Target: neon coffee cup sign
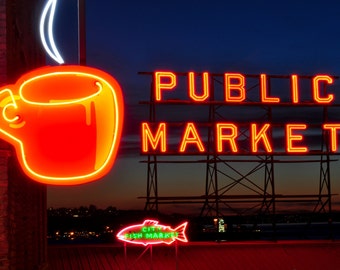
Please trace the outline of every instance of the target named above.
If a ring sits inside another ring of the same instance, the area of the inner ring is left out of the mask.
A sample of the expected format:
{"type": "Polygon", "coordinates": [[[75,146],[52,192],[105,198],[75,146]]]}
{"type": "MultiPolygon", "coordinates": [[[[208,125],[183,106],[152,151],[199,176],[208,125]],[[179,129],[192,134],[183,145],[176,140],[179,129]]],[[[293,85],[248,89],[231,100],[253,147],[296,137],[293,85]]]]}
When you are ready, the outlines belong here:
{"type": "MultiPolygon", "coordinates": [[[[14,145],[20,165],[27,176],[41,183],[63,185],[80,184],[98,179],[108,173],[114,162],[117,153],[123,125],[123,98],[121,89],[118,83],[112,76],[98,69],[82,66],[63,65],[59,66],[43,67],[25,74],[13,85],[7,85],[0,89],[1,96],[0,109],[2,116],[0,120],[0,137],[14,145]]],[[[51,31],[56,0],[49,0],[44,9],[41,21],[41,36],[47,51],[57,62],[64,63],[56,49],[51,31]],[[45,39],[42,28],[49,12],[50,16],[48,30],[49,46],[45,39]]]]}

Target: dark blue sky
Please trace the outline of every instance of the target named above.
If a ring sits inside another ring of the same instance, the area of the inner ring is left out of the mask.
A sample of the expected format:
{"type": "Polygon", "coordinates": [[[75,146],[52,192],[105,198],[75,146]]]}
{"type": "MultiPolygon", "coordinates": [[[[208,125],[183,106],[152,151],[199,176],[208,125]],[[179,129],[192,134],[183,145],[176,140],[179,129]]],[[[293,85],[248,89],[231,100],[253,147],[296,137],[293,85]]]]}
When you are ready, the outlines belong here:
{"type": "MultiPolygon", "coordinates": [[[[148,109],[138,104],[139,100],[148,100],[150,79],[136,74],[140,71],[151,71],[162,69],[185,72],[190,71],[207,71],[219,73],[227,72],[280,74],[287,75],[291,74],[312,75],[323,73],[331,75],[340,75],[340,1],[219,1],[138,1],[86,0],[87,64],[105,70],[119,81],[123,90],[126,104],[125,135],[122,141],[122,152],[109,176],[100,181],[82,186],[72,187],[49,187],[48,206],[75,206],[93,204],[100,206],[114,205],[120,208],[143,208],[144,202],[135,198],[146,194],[146,165],[138,163],[142,159],[137,148],[134,154],[125,154],[124,149],[130,146],[129,142],[138,143],[139,135],[135,132],[141,115],[148,109]]],[[[55,41],[66,62],[70,64],[77,62],[77,51],[76,0],[59,0],[56,16],[56,30],[55,41]]],[[[189,164],[179,170],[182,174],[175,176],[169,173],[170,167],[160,169],[160,182],[164,182],[160,189],[160,195],[172,192],[176,194],[183,193],[197,195],[204,193],[205,177],[205,169],[196,169],[189,164]]],[[[310,184],[310,175],[303,175],[300,170],[293,169],[294,173],[287,174],[283,182],[277,183],[278,193],[288,193],[293,190],[301,190],[301,194],[317,192],[318,176],[310,184]]],[[[337,172],[333,178],[333,193],[340,193],[340,185],[337,172]]],[[[312,173],[319,174],[318,170],[313,169],[312,173]]],[[[303,170],[305,165],[299,165],[303,170]]]]}

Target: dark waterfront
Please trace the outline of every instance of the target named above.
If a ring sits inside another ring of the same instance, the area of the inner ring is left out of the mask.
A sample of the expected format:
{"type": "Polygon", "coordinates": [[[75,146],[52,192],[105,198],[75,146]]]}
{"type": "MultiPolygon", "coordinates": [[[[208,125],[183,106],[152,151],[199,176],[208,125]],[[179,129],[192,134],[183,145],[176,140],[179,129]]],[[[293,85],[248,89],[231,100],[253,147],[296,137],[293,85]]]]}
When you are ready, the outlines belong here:
{"type": "Polygon", "coordinates": [[[227,269],[255,269],[268,270],[276,269],[289,270],[293,269],[324,270],[334,270],[340,263],[340,259],[338,255],[340,251],[340,213],[333,213],[331,220],[328,214],[315,214],[308,213],[276,215],[275,218],[264,215],[240,216],[227,216],[218,218],[208,217],[190,217],[182,215],[168,215],[139,211],[119,210],[113,207],[98,209],[94,206],[69,209],[65,208],[55,209],[48,209],[48,264],[50,270],[72,270],[95,269],[99,270],[122,269],[146,270],[153,269],[169,270],[178,269],[222,270],[227,269]],[[124,243],[116,239],[116,234],[123,228],[150,218],[172,227],[178,226],[184,221],[188,221],[187,234],[189,242],[185,243],[177,241],[171,245],[164,244],[143,246],[124,243]]]}
{"type": "Polygon", "coordinates": [[[164,224],[170,225],[174,227],[184,221],[188,221],[187,234],[189,242],[202,241],[233,241],[258,240],[340,240],[340,213],[333,213],[331,220],[329,214],[316,214],[309,213],[276,215],[275,217],[263,215],[239,216],[225,216],[218,219],[211,217],[189,217],[182,215],[169,215],[153,213],[136,210],[119,210],[114,207],[108,207],[105,209],[98,209],[93,205],[88,207],[48,209],[48,244],[117,243],[116,233],[123,228],[132,224],[139,223],[146,219],[155,219],[164,224]]]}

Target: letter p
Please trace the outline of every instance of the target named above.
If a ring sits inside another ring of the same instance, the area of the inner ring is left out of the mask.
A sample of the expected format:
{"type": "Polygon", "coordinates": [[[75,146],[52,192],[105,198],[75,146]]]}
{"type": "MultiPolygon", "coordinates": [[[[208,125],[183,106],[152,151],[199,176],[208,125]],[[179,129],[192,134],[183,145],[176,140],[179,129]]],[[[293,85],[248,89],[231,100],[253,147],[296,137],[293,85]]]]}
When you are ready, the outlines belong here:
{"type": "Polygon", "coordinates": [[[154,83],[155,97],[156,101],[160,101],[162,98],[162,90],[172,90],[176,85],[176,76],[175,74],[171,72],[166,72],[160,71],[154,73],[154,83]]]}

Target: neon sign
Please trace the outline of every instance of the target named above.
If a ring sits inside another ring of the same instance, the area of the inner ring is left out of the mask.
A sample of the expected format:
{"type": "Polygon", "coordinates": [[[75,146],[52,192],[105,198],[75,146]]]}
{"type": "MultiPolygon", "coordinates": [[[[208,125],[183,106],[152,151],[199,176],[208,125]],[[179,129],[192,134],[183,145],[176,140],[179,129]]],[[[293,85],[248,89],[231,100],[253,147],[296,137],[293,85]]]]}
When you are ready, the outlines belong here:
{"type": "MultiPolygon", "coordinates": [[[[283,154],[305,154],[315,150],[307,145],[306,135],[311,129],[315,129],[315,125],[298,121],[290,120],[286,123],[279,123],[283,139],[278,147],[272,136],[279,124],[268,121],[259,123],[254,122],[249,114],[249,123],[237,123],[233,121],[218,120],[210,123],[202,123],[190,121],[181,122],[159,121],[141,122],[141,154],[206,154],[210,151],[217,154],[253,155],[278,153],[283,154]],[[176,150],[173,146],[173,141],[169,143],[175,124],[183,129],[176,150]],[[209,144],[206,133],[201,132],[203,125],[208,126],[212,129],[214,146],[209,148],[209,144]],[[248,146],[240,139],[240,133],[248,136],[248,146]]],[[[266,74],[252,75],[244,75],[240,73],[230,73],[218,74],[221,79],[222,91],[218,96],[211,85],[212,77],[218,75],[207,72],[199,73],[192,72],[184,73],[178,73],[170,71],[157,71],[152,73],[153,78],[152,101],[155,105],[169,103],[187,105],[198,105],[202,104],[240,106],[302,106],[317,107],[332,106],[336,99],[335,94],[326,91],[327,87],[334,83],[334,77],[324,74],[308,77],[309,83],[309,99],[305,100],[306,85],[300,82],[308,76],[299,76],[295,74],[284,77],[289,80],[290,89],[280,96],[270,93],[270,76],[266,74]],[[249,76],[254,80],[257,80],[258,89],[257,100],[253,100],[248,97],[247,85],[249,76]],[[171,97],[184,87],[188,90],[178,97],[171,97]],[[186,86],[181,85],[186,78],[186,86]]],[[[326,120],[318,126],[318,132],[327,139],[329,147],[328,153],[339,154],[338,139],[340,128],[340,123],[326,120]]]]}
{"type": "Polygon", "coordinates": [[[149,245],[161,244],[163,243],[169,245],[176,241],[188,242],[185,232],[187,225],[187,221],[175,228],[172,228],[169,226],[159,224],[159,222],[155,220],[145,220],[142,224],[138,224],[129,226],[125,228],[118,232],[116,236],[119,240],[133,244],[144,245],[144,246],[149,245]]]}
{"type": "Polygon", "coordinates": [[[8,85],[0,89],[1,98],[0,107],[2,115],[0,122],[0,137],[14,145],[22,170],[31,178],[42,183],[63,185],[80,184],[98,179],[106,174],[110,169],[116,157],[122,130],[124,107],[121,89],[115,79],[106,73],[97,69],[83,66],[55,66],[53,67],[44,67],[30,72],[24,75],[13,85],[8,85]]]}
{"type": "MultiPolygon", "coordinates": [[[[223,101],[227,103],[233,102],[242,103],[246,98],[246,80],[245,75],[238,73],[225,73],[223,82],[225,95],[223,101]]],[[[163,91],[175,91],[176,89],[178,79],[176,73],[168,71],[156,71],[154,74],[154,91],[155,101],[160,102],[164,101],[163,96],[163,91]]],[[[196,93],[197,89],[195,86],[195,79],[198,75],[193,72],[188,72],[188,79],[187,90],[189,99],[196,102],[204,102],[210,98],[209,85],[209,79],[210,75],[207,71],[202,74],[203,88],[204,95],[200,96],[196,93]]],[[[313,102],[316,104],[330,104],[334,99],[334,94],[329,94],[325,96],[321,95],[322,89],[321,84],[333,84],[333,78],[328,75],[315,75],[312,80],[312,84],[313,102]]],[[[266,74],[260,74],[260,103],[280,103],[281,101],[280,97],[274,97],[269,95],[268,90],[268,84],[267,86],[268,79],[266,74]]],[[[292,104],[300,103],[298,92],[299,90],[298,83],[299,79],[298,75],[292,74],[291,77],[292,84],[291,88],[292,104]]]]}
{"type": "MultiPolygon", "coordinates": [[[[63,65],[65,66],[44,67],[32,71],[21,76],[15,84],[0,88],[1,99],[0,104],[0,137],[13,145],[20,165],[26,175],[34,180],[45,184],[66,185],[82,184],[99,179],[108,173],[115,161],[122,132],[124,107],[122,92],[120,87],[116,80],[108,74],[98,69],[82,66],[63,65]]],[[[65,63],[55,44],[53,36],[53,22],[56,8],[57,0],[47,0],[40,21],[40,34],[43,46],[52,59],[60,64],[65,63]]]]}
{"type": "Polygon", "coordinates": [[[53,35],[53,23],[55,12],[57,1],[58,0],[48,0],[44,8],[41,16],[40,25],[39,27],[41,40],[44,48],[51,58],[57,62],[57,63],[61,64],[65,63],[59,52],[55,44],[54,38],[53,35]],[[47,41],[45,37],[45,21],[46,23],[48,12],[49,14],[48,24],[47,28],[49,44],[47,41]]]}

